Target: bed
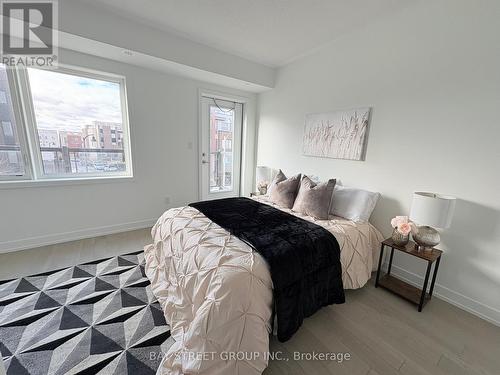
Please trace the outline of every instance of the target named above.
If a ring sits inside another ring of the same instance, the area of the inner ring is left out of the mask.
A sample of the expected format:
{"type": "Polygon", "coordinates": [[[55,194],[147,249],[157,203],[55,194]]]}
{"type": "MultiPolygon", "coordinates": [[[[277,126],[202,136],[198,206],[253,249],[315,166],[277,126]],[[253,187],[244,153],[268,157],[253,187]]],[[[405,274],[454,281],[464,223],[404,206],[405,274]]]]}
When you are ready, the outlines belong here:
{"type": "MultiPolygon", "coordinates": [[[[273,309],[273,285],[266,261],[247,244],[220,227],[195,208],[187,206],[168,210],[159,219],[152,230],[153,243],[145,247],[146,273],[151,282],[151,287],[163,310],[175,342],[165,354],[158,370],[158,374],[209,374],[234,375],[261,374],[268,362],[269,335],[272,330],[271,320],[273,309]]],[[[265,197],[259,196],[254,199],[321,226],[335,235],[340,247],[340,260],[342,267],[342,280],[345,289],[355,289],[366,285],[377,262],[379,244],[382,239],[380,232],[369,223],[358,223],[330,215],[329,220],[319,220],[276,206],[265,197]]]]}

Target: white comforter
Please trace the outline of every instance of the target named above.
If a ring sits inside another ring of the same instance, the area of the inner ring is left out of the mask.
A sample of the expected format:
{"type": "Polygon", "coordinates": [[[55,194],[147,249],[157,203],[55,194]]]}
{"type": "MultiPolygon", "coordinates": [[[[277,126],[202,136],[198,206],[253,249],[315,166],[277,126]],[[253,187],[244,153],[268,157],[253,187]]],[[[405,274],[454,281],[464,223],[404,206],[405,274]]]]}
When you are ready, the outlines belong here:
{"type": "MultiPolygon", "coordinates": [[[[233,375],[260,374],[267,365],[266,355],[269,345],[270,322],[272,310],[272,282],[267,265],[261,256],[245,243],[233,236],[192,207],[181,207],[168,210],[160,218],[152,229],[153,244],[145,247],[146,273],[151,282],[153,292],[161,304],[175,342],[165,354],[157,374],[202,374],[233,375]]],[[[340,245],[344,288],[349,289],[360,288],[368,281],[379,254],[378,249],[382,236],[370,223],[361,224],[336,217],[325,220],[318,220],[287,210],[283,210],[325,227],[335,235],[340,245]]],[[[256,198],[264,203],[268,203],[265,198],[256,198]]]]}

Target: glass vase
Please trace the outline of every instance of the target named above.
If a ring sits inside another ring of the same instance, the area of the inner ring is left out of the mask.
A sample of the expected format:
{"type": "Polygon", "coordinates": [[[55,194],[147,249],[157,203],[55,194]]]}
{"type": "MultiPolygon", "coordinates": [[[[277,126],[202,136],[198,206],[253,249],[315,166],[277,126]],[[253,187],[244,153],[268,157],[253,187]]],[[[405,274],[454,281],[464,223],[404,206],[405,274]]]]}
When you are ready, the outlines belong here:
{"type": "Polygon", "coordinates": [[[408,235],[404,235],[402,234],[395,228],[392,234],[392,239],[395,245],[400,246],[405,246],[409,241],[409,233],[408,235]]]}

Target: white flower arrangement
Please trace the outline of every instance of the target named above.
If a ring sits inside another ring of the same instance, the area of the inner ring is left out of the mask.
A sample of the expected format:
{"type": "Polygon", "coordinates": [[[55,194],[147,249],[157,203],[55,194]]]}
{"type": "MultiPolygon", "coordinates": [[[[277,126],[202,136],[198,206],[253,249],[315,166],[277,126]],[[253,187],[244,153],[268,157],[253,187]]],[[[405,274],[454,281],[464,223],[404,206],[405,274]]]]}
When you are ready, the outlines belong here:
{"type": "Polygon", "coordinates": [[[269,183],[268,181],[260,181],[257,186],[258,189],[260,193],[261,194],[263,195],[267,193],[267,190],[269,183]]]}

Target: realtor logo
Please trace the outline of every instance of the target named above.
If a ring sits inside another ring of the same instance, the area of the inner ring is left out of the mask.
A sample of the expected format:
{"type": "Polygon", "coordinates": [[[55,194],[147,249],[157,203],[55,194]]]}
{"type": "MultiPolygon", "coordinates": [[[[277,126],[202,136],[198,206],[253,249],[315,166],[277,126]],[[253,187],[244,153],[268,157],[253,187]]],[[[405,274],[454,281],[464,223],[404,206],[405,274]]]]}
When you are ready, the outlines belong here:
{"type": "Polygon", "coordinates": [[[48,66],[53,66],[56,59],[57,39],[57,1],[52,1],[48,0],[42,1],[33,0],[29,1],[11,0],[1,0],[2,16],[2,63],[7,65],[48,66]]]}

